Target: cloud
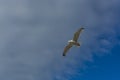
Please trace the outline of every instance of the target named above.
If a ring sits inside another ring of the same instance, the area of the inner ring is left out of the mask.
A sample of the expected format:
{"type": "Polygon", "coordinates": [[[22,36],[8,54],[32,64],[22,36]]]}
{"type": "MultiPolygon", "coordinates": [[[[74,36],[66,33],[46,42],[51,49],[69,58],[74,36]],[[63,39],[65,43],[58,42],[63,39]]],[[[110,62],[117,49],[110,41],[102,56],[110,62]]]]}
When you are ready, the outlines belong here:
{"type": "Polygon", "coordinates": [[[99,55],[98,51],[99,52],[105,52],[110,50],[117,42],[113,42],[117,40],[116,28],[114,25],[117,21],[117,11],[115,11],[115,10],[119,4],[118,5],[118,0],[105,0],[98,1],[98,2],[94,0],[90,1],[86,0],[60,0],[55,0],[57,1],[51,0],[52,1],[46,0],[11,0],[12,1],[6,0],[1,0],[0,3],[0,39],[0,65],[1,63],[0,70],[0,79],[5,80],[25,80],[51,80],[55,79],[60,80],[68,80],[71,76],[72,75],[77,74],[77,68],[79,68],[83,69],[85,65],[84,66],[84,61],[93,61],[93,55],[95,54],[99,55]],[[69,54],[66,58],[62,57],[62,52],[65,45],[68,39],[72,39],[74,31],[75,31],[81,26],[79,25],[83,25],[85,26],[85,30],[82,34],[80,40],[82,45],[81,48],[77,49],[73,47],[69,52],[69,54]]]}

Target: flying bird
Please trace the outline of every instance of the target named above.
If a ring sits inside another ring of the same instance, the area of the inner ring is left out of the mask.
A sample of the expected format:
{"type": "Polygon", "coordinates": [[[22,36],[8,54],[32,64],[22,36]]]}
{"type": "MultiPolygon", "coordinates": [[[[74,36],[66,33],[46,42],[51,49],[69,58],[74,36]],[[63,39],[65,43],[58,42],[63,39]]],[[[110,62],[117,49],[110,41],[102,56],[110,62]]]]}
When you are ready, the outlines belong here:
{"type": "Polygon", "coordinates": [[[68,41],[68,43],[65,47],[64,49],[63,56],[66,56],[67,51],[74,45],[76,46],[80,46],[80,43],[78,41],[79,36],[81,32],[82,32],[84,28],[81,28],[77,30],[74,34],[74,35],[73,39],[68,41]]]}

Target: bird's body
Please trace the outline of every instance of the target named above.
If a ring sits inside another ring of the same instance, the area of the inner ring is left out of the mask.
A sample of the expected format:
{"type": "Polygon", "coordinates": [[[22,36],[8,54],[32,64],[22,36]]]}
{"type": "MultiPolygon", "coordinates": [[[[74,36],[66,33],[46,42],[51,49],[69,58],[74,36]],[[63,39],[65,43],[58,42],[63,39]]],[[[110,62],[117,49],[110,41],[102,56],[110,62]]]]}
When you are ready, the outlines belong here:
{"type": "Polygon", "coordinates": [[[73,39],[68,41],[68,45],[64,48],[63,56],[66,56],[67,51],[74,45],[76,46],[80,46],[80,43],[77,41],[79,37],[80,32],[85,28],[81,28],[76,32],[75,31],[74,35],[73,39]]]}
{"type": "Polygon", "coordinates": [[[68,43],[69,44],[77,46],[80,46],[80,43],[73,40],[69,40],[68,43]]]}
{"type": "Polygon", "coordinates": [[[68,44],[75,44],[75,41],[72,40],[68,40],[68,44]]]}

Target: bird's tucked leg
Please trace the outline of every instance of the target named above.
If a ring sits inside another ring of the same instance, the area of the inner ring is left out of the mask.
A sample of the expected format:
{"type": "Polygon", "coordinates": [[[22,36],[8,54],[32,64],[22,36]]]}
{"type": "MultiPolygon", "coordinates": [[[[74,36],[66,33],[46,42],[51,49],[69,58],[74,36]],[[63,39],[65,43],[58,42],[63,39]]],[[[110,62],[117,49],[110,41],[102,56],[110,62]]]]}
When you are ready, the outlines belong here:
{"type": "Polygon", "coordinates": [[[80,46],[80,44],[79,43],[75,43],[76,46],[80,46]]]}

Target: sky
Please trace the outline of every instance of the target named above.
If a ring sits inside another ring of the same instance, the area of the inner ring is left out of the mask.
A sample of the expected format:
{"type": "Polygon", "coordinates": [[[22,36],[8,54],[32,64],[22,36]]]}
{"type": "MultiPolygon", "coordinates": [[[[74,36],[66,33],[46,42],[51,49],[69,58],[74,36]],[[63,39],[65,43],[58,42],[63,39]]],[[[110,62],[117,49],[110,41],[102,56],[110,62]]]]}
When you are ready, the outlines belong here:
{"type": "Polygon", "coordinates": [[[119,59],[120,53],[120,17],[119,0],[0,0],[0,80],[89,80],[120,80],[119,74],[120,74],[119,64],[120,58],[119,59]],[[78,41],[79,41],[81,45],[80,48],[72,47],[69,51],[66,57],[62,57],[63,50],[68,40],[72,39],[73,35],[76,30],[82,27],[86,29],[82,32],[78,41]]]}

